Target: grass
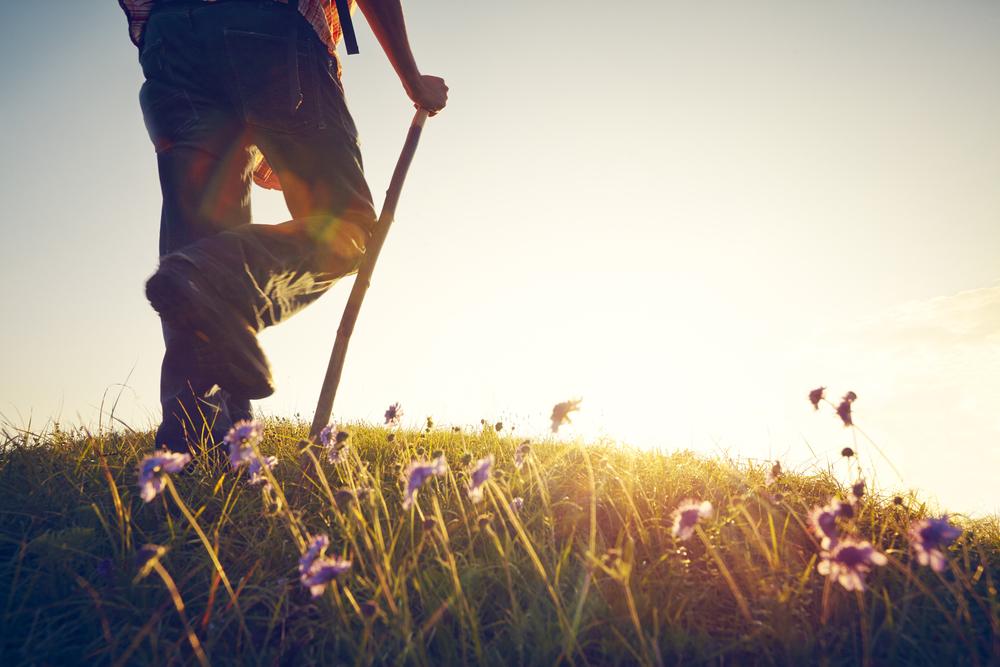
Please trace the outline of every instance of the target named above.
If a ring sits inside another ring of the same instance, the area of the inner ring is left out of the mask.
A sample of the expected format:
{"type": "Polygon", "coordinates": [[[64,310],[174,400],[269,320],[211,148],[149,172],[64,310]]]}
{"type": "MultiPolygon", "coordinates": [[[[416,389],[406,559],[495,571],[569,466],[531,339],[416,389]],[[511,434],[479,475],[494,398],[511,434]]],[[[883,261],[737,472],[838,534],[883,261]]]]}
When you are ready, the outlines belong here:
{"type": "Polygon", "coordinates": [[[871,541],[889,560],[868,576],[868,591],[851,593],[817,573],[819,546],[805,524],[809,510],[847,492],[830,473],[786,474],[767,487],[764,468],[680,452],[666,455],[598,443],[537,442],[521,471],[512,462],[519,439],[500,435],[494,428],[396,431],[360,424],[351,426],[347,461],[330,465],[321,449],[302,443],[307,425],[281,419],[267,421],[261,451],[278,457],[271,491],[246,484],[246,473],[213,466],[207,456],[197,456],[191,473],[173,475],[164,493],[145,505],[136,484],[136,463],[153,449],[151,433],[90,435],[56,429],[43,434],[7,429],[0,450],[0,664],[308,664],[575,664],[579,665],[738,664],[828,664],[987,665],[1000,663],[1000,530],[995,519],[952,519],[965,530],[948,552],[948,568],[939,574],[918,565],[908,545],[907,528],[929,510],[916,499],[865,494],[856,517],[842,528],[871,541]],[[309,535],[328,533],[331,553],[352,559],[352,569],[315,600],[299,581],[297,562],[309,535]],[[444,453],[452,471],[425,483],[412,510],[403,512],[401,475],[409,461],[444,453]],[[672,534],[672,511],[687,497],[712,501],[716,515],[699,523],[692,538],[681,543],[672,534]],[[465,461],[492,454],[497,460],[482,503],[469,502],[465,461]],[[162,555],[138,564],[137,553],[146,544],[163,546],[162,555]],[[361,499],[342,490],[371,487],[361,499]],[[519,513],[510,508],[514,496],[525,500],[519,513]]]}

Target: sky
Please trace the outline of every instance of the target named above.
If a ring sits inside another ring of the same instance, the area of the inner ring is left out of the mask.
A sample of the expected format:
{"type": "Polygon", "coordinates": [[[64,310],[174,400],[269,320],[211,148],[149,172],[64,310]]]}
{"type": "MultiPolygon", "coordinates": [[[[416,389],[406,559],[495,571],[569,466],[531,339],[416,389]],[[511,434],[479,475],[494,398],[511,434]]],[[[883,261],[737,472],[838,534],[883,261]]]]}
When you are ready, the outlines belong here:
{"type": "MultiPolygon", "coordinates": [[[[844,471],[840,448],[856,445],[867,475],[888,491],[914,489],[945,510],[977,514],[1000,511],[1000,187],[1000,4],[993,2],[632,2],[612,14],[598,2],[423,2],[406,5],[410,39],[422,72],[444,76],[450,88],[449,108],[428,123],[351,343],[334,418],[377,422],[390,402],[402,402],[407,422],[470,425],[500,420],[520,434],[544,434],[553,403],[583,398],[566,437],[617,441],[666,451],[683,448],[758,462],[780,458],[788,469],[844,471]],[[851,389],[859,432],[846,431],[829,410],[813,413],[805,394],[822,384],[834,402],[851,389]]],[[[157,318],[143,298],[142,283],[155,270],[160,201],[154,155],[136,102],[142,75],[117,2],[0,4],[0,286],[5,312],[0,338],[0,418],[13,427],[107,424],[111,402],[119,423],[148,430],[159,420],[157,384],[162,345],[157,318]]],[[[309,309],[261,335],[279,390],[255,406],[264,415],[311,417],[351,280],[347,278],[309,309]]],[[[369,183],[380,202],[413,110],[363,18],[357,16],[360,54],[344,58],[344,84],[362,142],[369,183]]],[[[288,218],[281,196],[257,189],[253,201],[255,223],[274,223],[288,218]]]]}

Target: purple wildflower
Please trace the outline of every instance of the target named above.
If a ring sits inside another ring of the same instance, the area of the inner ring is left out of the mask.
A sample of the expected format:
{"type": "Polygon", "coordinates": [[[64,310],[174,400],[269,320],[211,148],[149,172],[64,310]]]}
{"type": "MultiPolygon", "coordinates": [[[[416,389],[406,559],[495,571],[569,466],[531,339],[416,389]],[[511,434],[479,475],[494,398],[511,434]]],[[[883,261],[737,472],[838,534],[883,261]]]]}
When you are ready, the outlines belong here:
{"type": "Polygon", "coordinates": [[[852,487],[851,493],[848,500],[853,504],[856,505],[860,502],[864,495],[866,485],[864,479],[859,479],[852,487]]]}
{"type": "Polygon", "coordinates": [[[570,413],[578,410],[582,399],[577,399],[556,404],[553,408],[551,416],[551,420],[552,424],[551,429],[553,433],[558,432],[559,428],[565,423],[572,423],[569,418],[570,413]]]}
{"type": "Polygon", "coordinates": [[[352,564],[350,560],[344,559],[338,556],[332,557],[321,557],[314,559],[306,572],[302,573],[300,579],[303,585],[308,587],[313,598],[320,597],[329,583],[341,574],[349,570],[352,564]]]}
{"type": "Polygon", "coordinates": [[[489,479],[491,468],[494,462],[494,456],[490,453],[488,456],[479,460],[470,472],[470,482],[467,487],[470,500],[474,503],[478,503],[483,499],[484,487],[485,482],[489,479]]]}
{"type": "Polygon", "coordinates": [[[842,420],[845,426],[853,426],[852,413],[852,404],[857,398],[857,394],[850,390],[843,398],[836,411],[838,415],[842,420]]]}
{"type": "Polygon", "coordinates": [[[522,510],[524,503],[524,499],[521,497],[516,497],[511,500],[510,506],[514,513],[518,513],[522,510]]]}
{"type": "Polygon", "coordinates": [[[164,484],[164,474],[180,472],[191,460],[191,455],[184,453],[163,451],[163,452],[146,456],[140,463],[138,467],[138,483],[140,487],[140,494],[144,502],[149,503],[162,491],[164,484]]]}
{"type": "Polygon", "coordinates": [[[813,405],[814,409],[819,410],[819,404],[824,398],[825,387],[819,387],[809,392],[809,402],[813,405]]]}
{"type": "Polygon", "coordinates": [[[839,499],[831,500],[830,508],[838,516],[845,519],[851,519],[855,517],[856,512],[854,503],[850,501],[843,501],[839,499]]]}
{"type": "Polygon", "coordinates": [[[713,506],[708,500],[700,502],[693,499],[685,499],[673,513],[673,536],[684,542],[692,536],[695,526],[701,518],[710,518],[713,513],[713,506]]]}
{"type": "Polygon", "coordinates": [[[835,501],[826,506],[818,506],[813,508],[810,512],[808,518],[808,524],[813,533],[820,541],[820,546],[824,549],[829,549],[837,542],[838,536],[838,532],[836,520],[839,513],[839,506],[835,501]]]}
{"type": "Polygon", "coordinates": [[[520,470],[523,466],[527,457],[531,450],[530,443],[527,439],[526,441],[521,442],[515,451],[514,462],[516,469],[520,470]]]}
{"type": "Polygon", "coordinates": [[[918,561],[921,565],[928,565],[936,572],[942,572],[945,568],[947,563],[944,551],[950,544],[962,534],[962,530],[949,523],[947,515],[939,519],[928,518],[918,521],[911,525],[909,532],[910,543],[917,555],[918,561]]]}
{"type": "Polygon", "coordinates": [[[346,460],[346,456],[349,446],[345,444],[339,445],[335,444],[332,446],[327,448],[328,461],[333,464],[342,462],[346,460]]]}
{"type": "Polygon", "coordinates": [[[331,423],[326,426],[320,431],[319,438],[321,444],[325,447],[329,447],[335,436],[337,429],[335,425],[331,423]]]}
{"type": "Polygon", "coordinates": [[[249,462],[253,457],[253,447],[262,440],[263,425],[255,420],[242,420],[235,423],[223,440],[229,446],[230,460],[231,464],[234,469],[238,468],[242,463],[249,462]]]}
{"type": "Polygon", "coordinates": [[[326,448],[335,447],[345,442],[350,436],[348,432],[338,428],[335,424],[331,423],[322,429],[319,435],[319,440],[321,445],[326,448]]]}
{"type": "Polygon", "coordinates": [[[262,457],[253,456],[249,463],[247,471],[249,475],[248,484],[255,485],[263,482],[267,482],[267,478],[264,470],[271,470],[278,462],[277,457],[273,456],[262,457]]]}
{"type": "Polygon", "coordinates": [[[414,502],[420,488],[427,479],[433,476],[441,475],[446,473],[448,469],[447,463],[445,457],[441,456],[429,462],[424,462],[414,461],[408,467],[405,474],[407,481],[407,487],[405,496],[403,502],[403,509],[408,510],[414,502]]]}
{"type": "Polygon", "coordinates": [[[306,551],[299,559],[299,568],[300,574],[304,576],[311,568],[315,560],[323,556],[327,547],[329,546],[329,537],[325,534],[320,534],[312,537],[306,551]]]}
{"type": "Polygon", "coordinates": [[[398,402],[389,406],[385,413],[385,424],[394,426],[398,425],[403,414],[401,406],[398,402]]]}
{"type": "Polygon", "coordinates": [[[824,551],[821,555],[821,559],[817,567],[819,573],[825,575],[838,582],[847,590],[854,590],[861,591],[865,590],[864,576],[871,570],[872,566],[883,566],[888,562],[885,555],[875,550],[873,546],[867,541],[859,541],[852,538],[846,538],[834,546],[831,551],[824,551]]]}

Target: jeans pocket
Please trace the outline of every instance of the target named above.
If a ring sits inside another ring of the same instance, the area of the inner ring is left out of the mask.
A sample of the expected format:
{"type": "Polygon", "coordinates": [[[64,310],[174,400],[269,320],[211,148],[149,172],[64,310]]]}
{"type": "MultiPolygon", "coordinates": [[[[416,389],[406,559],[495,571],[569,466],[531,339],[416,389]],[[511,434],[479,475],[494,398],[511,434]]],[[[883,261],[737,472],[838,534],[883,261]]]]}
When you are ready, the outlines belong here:
{"type": "Polygon", "coordinates": [[[246,122],[251,125],[280,132],[292,132],[316,126],[315,80],[311,66],[311,54],[307,44],[298,39],[294,28],[282,35],[228,29],[224,31],[227,53],[246,122]]]}
{"type": "Polygon", "coordinates": [[[336,56],[328,54],[325,46],[321,46],[322,52],[319,56],[322,62],[319,73],[320,82],[317,88],[317,95],[320,107],[320,116],[325,123],[334,123],[342,128],[351,142],[358,144],[358,131],[346,102],[345,92],[339,76],[339,66],[336,56]]]}
{"type": "Polygon", "coordinates": [[[172,86],[155,79],[145,81],[140,90],[139,99],[147,131],[157,153],[166,151],[182,139],[185,133],[197,123],[199,115],[187,92],[180,88],[172,86]]]}

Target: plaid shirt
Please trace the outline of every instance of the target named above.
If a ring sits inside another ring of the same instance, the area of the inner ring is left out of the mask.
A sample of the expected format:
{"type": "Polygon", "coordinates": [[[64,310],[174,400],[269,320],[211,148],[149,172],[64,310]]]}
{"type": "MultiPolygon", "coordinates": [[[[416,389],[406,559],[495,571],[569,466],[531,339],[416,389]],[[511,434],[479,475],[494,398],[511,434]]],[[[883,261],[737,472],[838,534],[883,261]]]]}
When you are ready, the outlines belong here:
{"type": "MultiPolygon", "coordinates": [[[[298,10],[314,29],[331,54],[336,54],[336,46],[341,37],[341,29],[335,3],[331,0],[297,0],[298,10]]],[[[156,0],[118,0],[127,17],[131,41],[138,46],[141,44],[144,28],[156,0]]],[[[253,176],[255,182],[262,187],[280,190],[280,184],[276,176],[256,146],[251,146],[254,167],[253,176]]],[[[349,0],[349,6],[353,12],[356,0],[349,0]]],[[[287,5],[290,0],[273,0],[287,5]]],[[[203,0],[208,3],[216,0],[203,0]]]]}

